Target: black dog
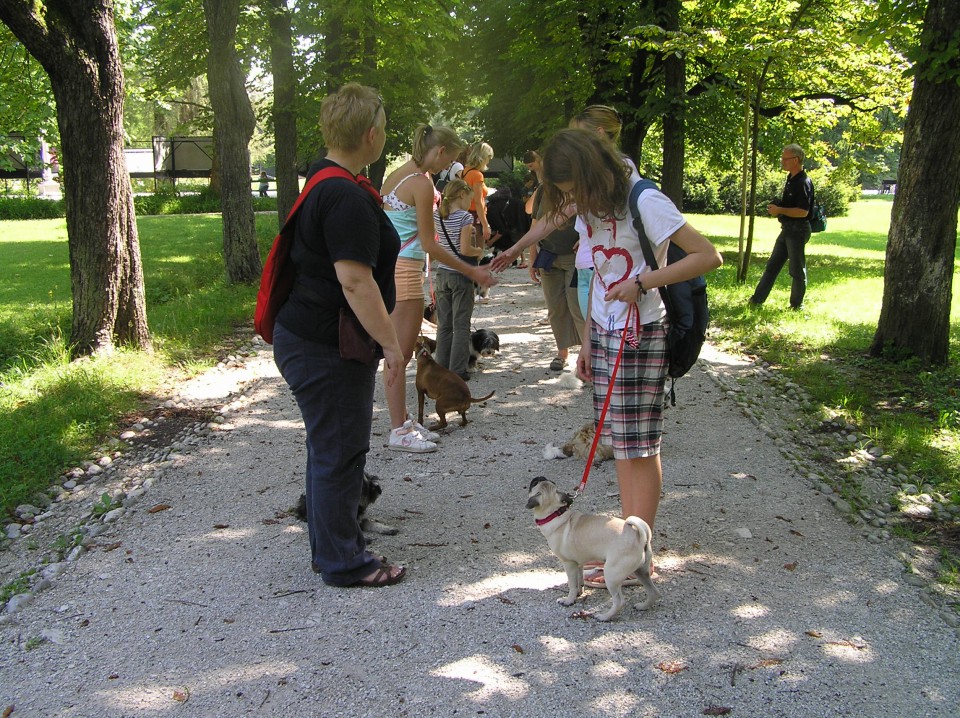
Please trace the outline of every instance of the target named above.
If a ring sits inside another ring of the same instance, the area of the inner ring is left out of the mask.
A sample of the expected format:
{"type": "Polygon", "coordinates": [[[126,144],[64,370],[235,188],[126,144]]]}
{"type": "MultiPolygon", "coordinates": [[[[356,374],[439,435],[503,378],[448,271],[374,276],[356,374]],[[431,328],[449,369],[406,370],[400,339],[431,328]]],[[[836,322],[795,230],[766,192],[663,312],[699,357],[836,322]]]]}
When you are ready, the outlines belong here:
{"type": "Polygon", "coordinates": [[[437,311],[436,306],[434,302],[430,302],[429,304],[424,307],[423,316],[424,320],[432,324],[437,324],[437,311]]]}
{"type": "MultiPolygon", "coordinates": [[[[358,511],[358,517],[362,531],[377,533],[384,535],[395,535],[400,531],[396,528],[365,517],[366,509],[374,503],[381,494],[382,490],[377,477],[365,471],[358,511]]],[[[302,521],[307,521],[306,498],[305,494],[301,494],[294,512],[297,518],[302,521]]]]}
{"type": "Polygon", "coordinates": [[[471,334],[471,355],[468,364],[469,368],[474,368],[479,358],[489,358],[494,356],[500,349],[499,337],[494,331],[486,329],[478,329],[471,334]]]}

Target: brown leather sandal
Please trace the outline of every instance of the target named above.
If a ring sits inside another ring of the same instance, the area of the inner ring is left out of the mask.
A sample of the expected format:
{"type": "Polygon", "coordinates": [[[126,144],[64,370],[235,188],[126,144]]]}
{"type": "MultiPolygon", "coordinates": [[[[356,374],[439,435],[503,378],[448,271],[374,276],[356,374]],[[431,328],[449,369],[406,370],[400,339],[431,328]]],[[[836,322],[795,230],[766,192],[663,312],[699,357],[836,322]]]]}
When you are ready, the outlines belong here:
{"type": "Polygon", "coordinates": [[[405,567],[388,564],[383,563],[379,566],[374,573],[351,584],[350,587],[383,587],[393,585],[397,583],[403,579],[406,573],[405,567]]]}

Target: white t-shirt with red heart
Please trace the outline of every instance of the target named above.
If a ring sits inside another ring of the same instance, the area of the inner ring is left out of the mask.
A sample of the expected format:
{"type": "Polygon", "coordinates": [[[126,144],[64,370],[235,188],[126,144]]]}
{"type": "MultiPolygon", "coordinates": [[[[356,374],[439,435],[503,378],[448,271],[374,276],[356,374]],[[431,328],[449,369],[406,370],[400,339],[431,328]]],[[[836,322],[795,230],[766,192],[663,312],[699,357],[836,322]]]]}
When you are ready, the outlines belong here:
{"type": "MultiPolygon", "coordinates": [[[[630,209],[625,205],[620,218],[600,218],[589,215],[578,217],[581,238],[577,261],[577,266],[593,266],[595,270],[593,279],[591,313],[593,320],[608,331],[622,329],[625,323],[629,304],[618,301],[606,301],[604,297],[610,288],[623,281],[633,281],[635,276],[647,269],[630,209]]],[[[687,222],[671,200],[656,188],[642,191],[638,200],[638,208],[645,233],[655,247],[654,255],[659,266],[666,264],[670,237],[687,222]]],[[[658,291],[650,291],[639,301],[639,324],[645,324],[663,319],[667,313],[658,291]]]]}

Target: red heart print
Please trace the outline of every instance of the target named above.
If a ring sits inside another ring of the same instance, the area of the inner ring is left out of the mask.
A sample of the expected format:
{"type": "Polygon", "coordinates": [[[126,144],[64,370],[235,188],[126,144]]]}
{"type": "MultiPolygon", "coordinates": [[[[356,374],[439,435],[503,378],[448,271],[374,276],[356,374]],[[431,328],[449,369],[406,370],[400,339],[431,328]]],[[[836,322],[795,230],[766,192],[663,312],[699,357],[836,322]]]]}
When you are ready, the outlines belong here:
{"type": "Polygon", "coordinates": [[[594,264],[597,274],[598,280],[606,291],[630,276],[634,266],[632,257],[626,249],[619,247],[606,248],[598,245],[593,247],[592,251],[594,264]]]}

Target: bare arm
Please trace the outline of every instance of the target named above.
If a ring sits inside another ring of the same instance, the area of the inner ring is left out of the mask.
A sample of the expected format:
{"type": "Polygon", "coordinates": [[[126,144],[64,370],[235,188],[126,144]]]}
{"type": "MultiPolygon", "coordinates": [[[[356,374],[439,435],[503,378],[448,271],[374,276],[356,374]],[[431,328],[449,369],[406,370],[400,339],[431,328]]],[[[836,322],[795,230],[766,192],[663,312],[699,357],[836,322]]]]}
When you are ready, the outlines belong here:
{"type": "Polygon", "coordinates": [[[414,178],[417,183],[414,189],[414,205],[416,209],[418,235],[421,246],[430,258],[456,270],[485,287],[498,283],[489,271],[467,263],[460,259],[452,252],[438,242],[433,219],[434,188],[427,176],[414,178]]]}
{"type": "Polygon", "coordinates": [[[577,376],[582,380],[586,382],[593,382],[592,370],[591,351],[592,349],[590,335],[592,303],[595,282],[591,282],[588,293],[587,310],[587,315],[584,319],[584,336],[581,338],[582,342],[580,351],[577,358],[576,371],[577,376]]]}
{"type": "Polygon", "coordinates": [[[474,205],[476,209],[477,217],[482,229],[484,243],[490,239],[491,233],[487,217],[485,200],[483,191],[485,186],[483,180],[474,185],[474,205]]]}
{"type": "Polygon", "coordinates": [[[545,238],[554,231],[564,227],[569,220],[574,216],[575,210],[570,206],[563,214],[555,216],[552,221],[541,220],[534,222],[530,230],[526,233],[510,248],[500,253],[491,263],[490,267],[492,271],[497,272],[503,271],[513,263],[522,251],[545,238]]]}
{"type": "Polygon", "coordinates": [[[785,216],[793,218],[805,218],[809,213],[808,209],[798,207],[794,208],[788,208],[773,204],[768,204],[768,212],[773,216],[785,216]]]}
{"type": "Polygon", "coordinates": [[[385,372],[387,384],[392,385],[400,376],[405,364],[394,327],[373,276],[371,267],[363,263],[350,260],[341,260],[334,263],[336,273],[349,306],[364,328],[383,349],[385,361],[385,372]]]}

